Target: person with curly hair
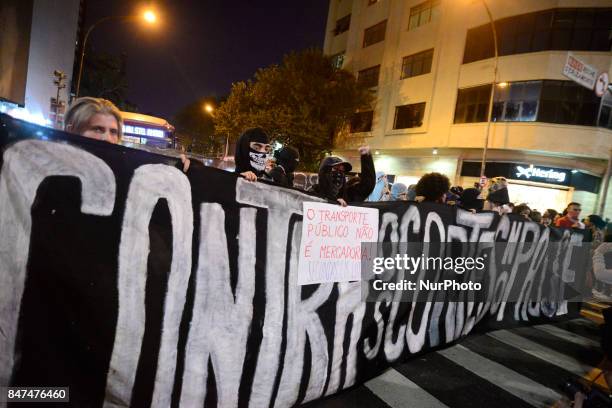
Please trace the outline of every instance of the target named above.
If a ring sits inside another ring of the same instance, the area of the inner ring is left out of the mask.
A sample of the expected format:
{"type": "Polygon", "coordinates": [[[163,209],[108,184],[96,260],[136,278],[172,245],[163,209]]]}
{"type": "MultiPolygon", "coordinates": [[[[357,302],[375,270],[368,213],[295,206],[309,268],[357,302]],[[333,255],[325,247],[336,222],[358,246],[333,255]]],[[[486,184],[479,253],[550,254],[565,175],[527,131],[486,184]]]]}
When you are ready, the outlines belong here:
{"type": "Polygon", "coordinates": [[[423,201],[445,203],[446,194],[450,188],[450,182],[447,176],[436,172],[432,172],[424,175],[421,177],[416,186],[416,192],[417,196],[423,197],[423,201]]]}

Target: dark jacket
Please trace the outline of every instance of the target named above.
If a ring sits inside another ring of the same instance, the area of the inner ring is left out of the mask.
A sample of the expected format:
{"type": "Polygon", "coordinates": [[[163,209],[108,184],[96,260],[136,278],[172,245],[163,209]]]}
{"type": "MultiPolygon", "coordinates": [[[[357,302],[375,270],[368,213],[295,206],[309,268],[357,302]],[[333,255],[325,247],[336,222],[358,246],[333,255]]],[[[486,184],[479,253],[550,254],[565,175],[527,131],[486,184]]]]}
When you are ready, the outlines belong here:
{"type": "Polygon", "coordinates": [[[271,169],[267,174],[271,181],[278,185],[286,187],[293,187],[293,181],[294,177],[293,173],[286,173],[283,167],[278,165],[271,169]]]}
{"type": "Polygon", "coordinates": [[[299,163],[299,152],[295,149],[288,146],[283,147],[275,153],[276,163],[277,165],[268,172],[267,175],[276,184],[287,187],[293,187],[294,172],[299,163]]]}
{"type": "MultiPolygon", "coordinates": [[[[365,155],[361,155],[361,167],[360,180],[349,185],[345,182],[340,188],[334,188],[331,181],[330,176],[332,167],[338,164],[347,164],[340,159],[334,156],[327,157],[322,162],[319,171],[319,179],[318,184],[313,185],[312,190],[317,195],[330,201],[337,201],[338,198],[342,198],[347,202],[362,202],[369,196],[374,188],[376,181],[375,169],[372,156],[369,154],[365,155]]],[[[351,168],[349,164],[348,172],[351,168]]]]}

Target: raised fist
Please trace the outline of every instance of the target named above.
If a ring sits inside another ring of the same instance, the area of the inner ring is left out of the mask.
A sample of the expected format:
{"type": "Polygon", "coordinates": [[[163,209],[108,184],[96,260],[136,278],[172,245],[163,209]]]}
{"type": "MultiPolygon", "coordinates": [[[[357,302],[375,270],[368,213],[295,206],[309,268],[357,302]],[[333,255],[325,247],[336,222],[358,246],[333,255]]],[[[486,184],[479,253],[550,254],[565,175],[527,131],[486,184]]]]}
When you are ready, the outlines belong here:
{"type": "Polygon", "coordinates": [[[366,145],[367,146],[362,146],[358,148],[359,153],[362,155],[366,155],[370,153],[370,147],[366,145]]]}

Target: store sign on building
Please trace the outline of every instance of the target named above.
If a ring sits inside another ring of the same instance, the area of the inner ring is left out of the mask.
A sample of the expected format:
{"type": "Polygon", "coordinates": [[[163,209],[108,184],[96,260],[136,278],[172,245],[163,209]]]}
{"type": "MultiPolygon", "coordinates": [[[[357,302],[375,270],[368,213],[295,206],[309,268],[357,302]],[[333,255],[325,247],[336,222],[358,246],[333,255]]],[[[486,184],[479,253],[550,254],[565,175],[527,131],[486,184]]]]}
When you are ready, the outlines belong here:
{"type": "Polygon", "coordinates": [[[123,125],[123,132],[127,134],[142,136],[146,136],[158,138],[164,138],[165,136],[164,131],[160,129],[143,127],[141,126],[127,125],[123,125]]]}
{"type": "Polygon", "coordinates": [[[564,170],[547,168],[542,168],[531,165],[529,167],[517,165],[515,175],[516,179],[524,179],[532,181],[550,183],[567,184],[569,180],[569,172],[564,170]]]}
{"type": "Polygon", "coordinates": [[[591,90],[594,89],[597,78],[598,70],[580,60],[571,53],[568,52],[566,62],[562,70],[563,75],[577,83],[591,90]]]}

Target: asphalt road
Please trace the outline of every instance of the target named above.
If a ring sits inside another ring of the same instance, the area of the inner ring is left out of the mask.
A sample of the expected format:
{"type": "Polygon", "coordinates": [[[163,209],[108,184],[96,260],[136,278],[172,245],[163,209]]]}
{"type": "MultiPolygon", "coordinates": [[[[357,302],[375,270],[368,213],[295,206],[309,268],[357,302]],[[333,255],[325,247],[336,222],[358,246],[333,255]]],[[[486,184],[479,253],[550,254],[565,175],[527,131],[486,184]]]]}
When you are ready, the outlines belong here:
{"type": "Polygon", "coordinates": [[[355,408],[427,408],[534,407],[550,407],[563,398],[563,393],[560,387],[567,379],[586,376],[593,373],[602,358],[598,326],[589,320],[582,318],[553,325],[549,324],[495,331],[482,335],[469,336],[453,347],[427,354],[400,364],[362,385],[321,401],[309,404],[308,408],[348,407],[355,408]]]}

